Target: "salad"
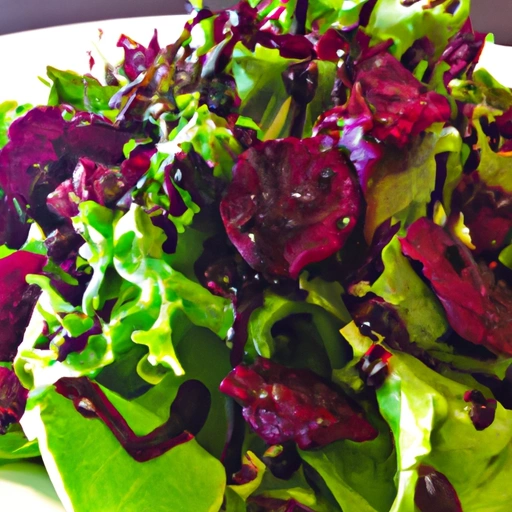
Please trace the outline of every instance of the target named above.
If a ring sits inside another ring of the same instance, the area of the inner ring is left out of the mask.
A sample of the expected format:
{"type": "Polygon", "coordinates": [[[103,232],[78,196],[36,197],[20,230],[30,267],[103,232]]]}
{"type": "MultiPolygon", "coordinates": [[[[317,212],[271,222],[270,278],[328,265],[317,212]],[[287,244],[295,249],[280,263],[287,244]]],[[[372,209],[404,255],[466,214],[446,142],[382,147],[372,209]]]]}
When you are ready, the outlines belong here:
{"type": "Polygon", "coordinates": [[[0,103],[0,462],[18,459],[42,461],[63,504],[68,512],[243,512],[508,512],[511,500],[512,456],[512,92],[477,65],[487,36],[474,31],[469,20],[470,0],[245,0],[228,10],[214,12],[193,0],[188,21],[172,46],[160,47],[157,32],[146,47],[125,35],[117,42],[126,55],[120,65],[90,61],[96,76],[48,68],[49,101],[46,107],[0,103]]]}

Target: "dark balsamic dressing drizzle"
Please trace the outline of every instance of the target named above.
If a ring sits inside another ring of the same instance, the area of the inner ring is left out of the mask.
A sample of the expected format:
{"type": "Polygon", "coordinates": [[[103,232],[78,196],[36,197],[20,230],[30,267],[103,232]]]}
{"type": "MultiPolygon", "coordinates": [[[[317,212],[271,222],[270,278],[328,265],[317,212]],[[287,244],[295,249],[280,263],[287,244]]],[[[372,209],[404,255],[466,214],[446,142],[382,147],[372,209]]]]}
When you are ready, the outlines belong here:
{"type": "Polygon", "coordinates": [[[156,428],[148,434],[141,436],[136,435],[123,417],[108,399],[99,386],[85,377],[78,378],[61,378],[55,385],[57,393],[73,401],[76,410],[86,418],[97,418],[103,421],[126,451],[132,458],[139,462],[145,462],[164,454],[171,449],[194,438],[204,425],[208,416],[211,403],[210,391],[198,380],[189,380],[182,384],[174,401],[171,406],[169,419],[162,425],[156,428]]]}

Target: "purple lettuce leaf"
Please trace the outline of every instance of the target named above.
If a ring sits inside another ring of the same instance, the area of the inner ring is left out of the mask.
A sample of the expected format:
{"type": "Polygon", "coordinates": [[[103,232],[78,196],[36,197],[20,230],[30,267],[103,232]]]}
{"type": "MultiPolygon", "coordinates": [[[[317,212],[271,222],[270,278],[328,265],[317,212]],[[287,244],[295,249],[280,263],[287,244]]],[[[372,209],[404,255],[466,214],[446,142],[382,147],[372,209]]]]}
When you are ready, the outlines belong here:
{"type": "Polygon", "coordinates": [[[512,319],[512,290],[502,281],[496,281],[493,272],[483,264],[478,265],[467,248],[460,242],[449,235],[444,229],[425,218],[421,218],[410,226],[405,237],[400,239],[403,254],[423,264],[423,274],[429,281],[444,308],[451,327],[464,339],[478,345],[483,345],[492,351],[503,354],[512,355],[512,344],[509,339],[512,319]]]}
{"type": "Polygon", "coordinates": [[[464,216],[464,223],[469,229],[472,243],[475,247],[475,255],[485,251],[498,251],[507,244],[512,228],[512,194],[505,191],[500,187],[487,185],[479,179],[478,171],[463,178],[453,195],[452,202],[452,213],[455,217],[461,212],[464,216]]]}
{"type": "Polygon", "coordinates": [[[448,100],[443,96],[432,91],[427,91],[425,86],[420,82],[395,58],[387,53],[381,53],[365,60],[359,64],[356,75],[356,83],[361,84],[361,93],[372,110],[375,125],[372,130],[372,134],[376,139],[392,143],[399,147],[403,147],[414,137],[436,122],[447,122],[450,118],[451,110],[448,100]]]}
{"type": "Polygon", "coordinates": [[[12,361],[21,342],[26,328],[28,324],[34,307],[41,290],[36,286],[30,286],[26,281],[26,275],[41,273],[48,260],[45,256],[24,251],[19,251],[0,259],[0,277],[2,284],[0,295],[0,361],[12,361]]]}
{"type": "Polygon", "coordinates": [[[302,140],[291,138],[260,143],[240,155],[233,169],[233,179],[219,208],[228,236],[245,260],[256,270],[268,276],[280,276],[296,278],[306,265],[320,261],[332,255],[343,246],[356,224],[360,212],[361,202],[359,192],[343,154],[339,151],[331,137],[321,136],[302,140]]]}
{"type": "Polygon", "coordinates": [[[78,205],[82,202],[90,200],[104,206],[112,206],[129,190],[135,186],[137,182],[149,168],[151,152],[141,152],[123,161],[119,168],[106,167],[86,158],[81,158],[73,172],[72,178],[61,183],[53,192],[48,195],[47,204],[49,208],[61,217],[70,218],[78,215],[78,205]]]}
{"type": "Polygon", "coordinates": [[[10,425],[19,422],[25,410],[28,393],[27,389],[23,388],[16,374],[11,370],[5,367],[0,367],[0,435],[6,434],[10,425]]]}
{"type": "Polygon", "coordinates": [[[259,357],[252,366],[238,365],[222,382],[220,388],[222,392],[233,398],[242,405],[244,418],[255,432],[266,442],[271,445],[279,444],[294,440],[301,449],[308,449],[325,445],[340,439],[348,439],[359,442],[375,439],[377,432],[340,392],[331,387],[320,377],[309,370],[287,368],[270,360],[259,357]]]}
{"type": "Polygon", "coordinates": [[[476,32],[473,29],[470,19],[468,19],[460,31],[450,42],[444,51],[441,57],[440,62],[448,64],[451,67],[445,72],[443,79],[446,87],[452,79],[460,78],[472,71],[477,63],[481,54],[485,41],[485,34],[476,32]]]}
{"type": "Polygon", "coordinates": [[[13,122],[9,129],[9,143],[0,150],[0,185],[4,194],[0,210],[0,225],[3,237],[0,242],[17,248],[25,241],[29,227],[27,220],[29,215],[47,232],[54,230],[63,222],[58,216],[48,210],[46,203],[47,196],[61,183],[70,178],[80,158],[86,158],[102,165],[118,165],[124,160],[123,145],[134,136],[114,126],[106,119],[98,115],[87,113],[78,113],[69,121],[64,121],[64,108],[48,107],[39,107],[30,111],[23,117],[13,122]]]}
{"type": "Polygon", "coordinates": [[[123,34],[117,42],[117,47],[120,47],[124,49],[124,59],[122,68],[129,80],[135,80],[140,73],[146,71],[153,63],[160,50],[160,45],[159,47],[157,30],[155,28],[153,36],[147,48],[123,34]]]}

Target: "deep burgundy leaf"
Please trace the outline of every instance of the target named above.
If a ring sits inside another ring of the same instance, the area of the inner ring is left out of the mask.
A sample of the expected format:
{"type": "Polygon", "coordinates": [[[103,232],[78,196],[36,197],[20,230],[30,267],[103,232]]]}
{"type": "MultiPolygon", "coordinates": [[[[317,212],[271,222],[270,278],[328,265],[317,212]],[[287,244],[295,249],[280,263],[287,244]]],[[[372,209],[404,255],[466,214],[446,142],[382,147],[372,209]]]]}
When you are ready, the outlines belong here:
{"type": "Polygon", "coordinates": [[[348,439],[358,442],[374,439],[378,433],[349,402],[339,391],[333,389],[317,375],[309,370],[287,368],[269,360],[259,357],[252,366],[238,365],[222,382],[220,388],[222,392],[233,398],[243,406],[243,414],[245,419],[256,433],[269,444],[273,445],[294,440],[302,450],[325,445],[340,439],[348,439]]]}
{"type": "Polygon", "coordinates": [[[388,53],[380,53],[361,62],[357,69],[356,80],[361,86],[361,92],[366,101],[372,108],[374,124],[371,134],[377,139],[395,144],[399,147],[403,147],[414,137],[436,122],[445,122],[450,119],[451,111],[448,100],[443,96],[432,91],[428,91],[398,60],[388,53]]]}
{"type": "Polygon", "coordinates": [[[160,47],[158,43],[158,36],[157,31],[155,28],[153,36],[147,48],[134,41],[126,35],[122,35],[118,41],[116,46],[124,48],[124,55],[123,68],[129,80],[135,80],[140,73],[146,71],[147,69],[153,62],[160,50],[160,47]]]}
{"type": "Polygon", "coordinates": [[[359,363],[359,367],[362,377],[367,385],[373,387],[380,387],[384,382],[389,373],[388,364],[389,359],[393,356],[382,345],[374,344],[370,348],[365,354],[359,363]]]}
{"type": "Polygon", "coordinates": [[[10,425],[18,422],[24,413],[28,394],[27,390],[23,388],[18,378],[14,372],[4,367],[0,367],[0,435],[5,434],[10,425]]]}
{"type": "Polygon", "coordinates": [[[299,454],[296,446],[294,442],[288,442],[281,445],[277,455],[269,455],[268,452],[272,450],[267,450],[267,451],[262,458],[267,467],[275,477],[284,480],[289,480],[299,469],[302,464],[302,460],[299,454]]]}
{"type": "Polygon", "coordinates": [[[31,286],[26,283],[26,275],[31,274],[40,274],[48,259],[44,256],[24,251],[19,251],[1,259],[0,260],[0,278],[1,282],[0,295],[0,361],[12,361],[21,342],[32,313],[35,303],[40,295],[40,289],[35,286],[31,286]]]}
{"type": "Polygon", "coordinates": [[[112,206],[129,190],[135,186],[137,182],[150,167],[150,153],[140,153],[122,162],[121,166],[117,168],[106,167],[86,158],[81,158],[73,172],[72,178],[65,181],[58,186],[55,191],[48,195],[47,204],[50,209],[62,217],[69,218],[78,215],[78,202],[91,200],[103,206],[112,206]]]}
{"type": "Polygon", "coordinates": [[[464,223],[469,228],[472,242],[475,247],[475,254],[488,250],[496,251],[501,249],[507,242],[508,236],[512,229],[512,194],[506,192],[500,187],[492,187],[487,185],[479,179],[478,172],[473,172],[470,176],[465,176],[454,193],[452,200],[452,208],[455,216],[461,211],[464,216],[464,223]]]}
{"type": "Polygon", "coordinates": [[[337,30],[330,28],[320,38],[316,44],[315,47],[318,59],[336,62],[340,61],[340,55],[346,53],[349,49],[348,43],[337,30]]]}
{"type": "Polygon", "coordinates": [[[4,235],[0,242],[13,247],[20,247],[27,237],[29,226],[27,222],[28,215],[38,222],[46,232],[52,231],[63,222],[58,216],[48,210],[46,203],[47,196],[60,184],[70,178],[80,158],[85,158],[104,165],[119,165],[124,160],[123,145],[135,135],[113,126],[106,118],[85,112],[77,112],[70,122],[63,119],[64,108],[52,107],[37,107],[12,123],[8,133],[10,139],[6,146],[0,150],[0,185],[4,194],[0,209],[0,234],[4,235]]]}
{"type": "Polygon", "coordinates": [[[492,271],[484,265],[477,265],[466,247],[452,237],[439,226],[425,218],[421,218],[410,226],[405,237],[400,239],[404,254],[423,264],[423,274],[430,282],[445,310],[451,327],[463,338],[475,344],[482,344],[496,353],[512,354],[512,344],[510,338],[510,331],[512,327],[512,290],[502,281],[496,282],[492,271]]]}
{"type": "Polygon", "coordinates": [[[354,228],[360,211],[360,196],[343,154],[337,149],[334,138],[323,136],[301,140],[291,138],[260,143],[240,155],[233,169],[233,179],[220,206],[221,215],[229,237],[245,260],[256,270],[270,276],[289,276],[295,279],[306,265],[323,260],[341,248],[354,228]]]}
{"type": "Polygon", "coordinates": [[[486,34],[474,32],[470,20],[468,19],[462,28],[450,42],[444,51],[441,58],[441,62],[445,62],[451,67],[445,73],[443,78],[446,86],[452,79],[462,77],[463,74],[471,70],[477,64],[483,48],[485,41],[486,34]]]}

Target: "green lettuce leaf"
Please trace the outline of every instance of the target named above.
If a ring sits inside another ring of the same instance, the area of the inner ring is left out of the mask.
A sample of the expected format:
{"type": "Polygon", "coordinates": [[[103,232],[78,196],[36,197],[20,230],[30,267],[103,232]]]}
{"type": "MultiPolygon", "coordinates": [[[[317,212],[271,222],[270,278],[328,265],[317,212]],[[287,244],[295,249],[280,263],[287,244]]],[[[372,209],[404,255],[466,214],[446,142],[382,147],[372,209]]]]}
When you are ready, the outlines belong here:
{"type": "MultiPolygon", "coordinates": [[[[206,423],[197,436],[197,440],[201,446],[217,458],[221,457],[227,433],[227,422],[225,402],[226,398],[219,390],[219,384],[232,368],[229,361],[230,353],[224,342],[208,330],[200,327],[192,326],[183,336],[176,349],[176,354],[185,372],[185,376],[177,376],[172,372],[167,372],[159,384],[153,387],[146,393],[135,400],[136,403],[149,409],[160,418],[162,423],[167,419],[170,406],[176,395],[180,385],[187,380],[194,379],[200,380],[210,391],[212,406],[206,423]],[[208,361],[208,365],[204,365],[204,361],[208,361]]],[[[139,368],[139,372],[143,372],[144,368],[139,368]]]]}
{"type": "Polygon", "coordinates": [[[422,140],[418,139],[409,152],[404,154],[403,150],[388,148],[382,160],[377,164],[374,176],[370,180],[365,198],[367,203],[366,221],[364,230],[366,240],[370,243],[377,228],[383,222],[389,219],[400,220],[403,229],[419,218],[425,216],[435,185],[437,167],[435,156],[441,153],[448,152],[455,154],[450,166],[451,170],[448,177],[449,185],[446,194],[450,196],[458,181],[461,173],[460,160],[461,140],[458,131],[450,127],[443,128],[438,124],[429,129],[422,140]]]}
{"type": "Polygon", "coordinates": [[[372,39],[373,45],[392,38],[393,44],[390,50],[393,55],[399,59],[412,46],[414,42],[426,36],[435,46],[435,58],[439,58],[446,47],[449,39],[457,33],[469,16],[470,8],[470,0],[461,0],[454,14],[447,12],[450,2],[436,2],[434,7],[429,6],[427,1],[418,1],[410,5],[406,5],[396,0],[378,0],[372,12],[368,25],[365,30],[372,39]]]}
{"type": "MultiPolygon", "coordinates": [[[[152,511],[201,512],[217,512],[222,504],[226,478],[223,466],[194,440],[179,445],[159,457],[143,463],[137,462],[129,456],[110,431],[100,420],[88,419],[77,413],[71,401],[49,389],[23,416],[23,427],[29,438],[38,440],[43,460],[61,501],[69,512],[97,512],[99,503],[103,512],[120,512],[128,510],[146,510],[149,502],[152,511]]],[[[162,420],[145,407],[126,401],[105,389],[103,390],[137,435],[144,435],[160,425],[162,420]]]]}
{"type": "Polygon", "coordinates": [[[105,294],[100,294],[100,289],[106,285],[105,276],[108,270],[113,264],[113,239],[114,227],[122,214],[100,205],[92,201],[86,201],[79,204],[79,215],[73,218],[73,224],[77,232],[81,234],[86,243],[80,249],[80,256],[92,267],[92,277],[84,293],[82,301],[82,309],[88,316],[93,316],[95,311],[100,310],[106,299],[105,294]]]}
{"type": "Polygon", "coordinates": [[[7,101],[0,103],[0,149],[8,142],[7,132],[10,125],[16,118],[21,116],[33,107],[28,104],[18,106],[17,102],[13,101],[7,101]]]}
{"type": "Polygon", "coordinates": [[[448,350],[447,346],[442,344],[437,341],[449,328],[444,309],[435,295],[413,269],[408,259],[402,254],[400,243],[396,235],[392,240],[382,251],[382,259],[384,266],[384,270],[380,277],[370,286],[360,286],[357,290],[359,296],[363,296],[367,293],[375,294],[394,306],[407,329],[411,342],[415,343],[427,350],[448,350]]]}
{"type": "MultiPolygon", "coordinates": [[[[345,512],[388,512],[396,494],[394,479],[396,468],[396,455],[394,450],[392,438],[384,422],[380,420],[380,434],[375,440],[362,443],[357,443],[347,440],[338,441],[316,450],[300,451],[301,458],[318,472],[325,481],[341,508],[345,512]]],[[[373,417],[371,422],[375,424],[377,418],[373,417]]]]}
{"type": "Polygon", "coordinates": [[[308,30],[318,27],[321,34],[325,33],[331,26],[338,28],[350,27],[358,23],[361,9],[369,0],[355,0],[351,1],[343,0],[316,0],[309,2],[307,16],[307,22],[306,26],[308,30]]]}
{"type": "MultiPolygon", "coordinates": [[[[233,52],[232,70],[236,83],[238,93],[242,101],[240,108],[240,114],[251,119],[261,128],[263,140],[275,139],[289,136],[297,106],[286,90],[282,75],[289,67],[302,61],[298,59],[291,59],[282,57],[277,49],[269,49],[257,44],[254,53],[241,43],[237,43],[233,52]]],[[[319,115],[327,110],[331,105],[331,94],[336,76],[336,65],[330,62],[314,61],[318,68],[318,83],[314,99],[307,105],[305,122],[303,132],[303,137],[311,137],[313,125],[319,115]]]]}
{"type": "Polygon", "coordinates": [[[103,115],[112,121],[115,120],[118,114],[118,110],[112,110],[109,106],[109,102],[113,95],[120,90],[120,86],[103,86],[94,78],[90,76],[83,76],[71,71],[61,71],[48,65],[47,70],[47,74],[52,83],[48,105],[53,106],[61,104],[67,104],[72,106],[78,110],[90,112],[103,115]]]}
{"type": "Polygon", "coordinates": [[[506,511],[512,492],[507,485],[512,473],[512,413],[498,404],[494,422],[485,430],[477,432],[469,416],[467,405],[463,398],[468,387],[436,373],[408,354],[394,352],[389,364],[390,374],[382,387],[378,389],[377,396],[381,412],[393,431],[398,455],[398,494],[391,511],[414,510],[414,492],[420,465],[424,464],[432,467],[446,476],[456,490],[465,512],[506,511]]]}
{"type": "Polygon", "coordinates": [[[346,355],[339,329],[349,320],[341,320],[322,307],[313,303],[294,301],[271,292],[265,293],[263,306],[255,310],[251,315],[248,326],[248,344],[246,348],[252,356],[258,354],[267,358],[275,356],[284,358],[283,364],[308,367],[321,374],[329,374],[331,368],[340,368],[346,363],[346,355]],[[294,323],[297,336],[292,341],[285,338],[275,338],[272,333],[273,327],[279,322],[288,319],[294,323]],[[297,315],[311,315],[311,320],[306,320],[297,315]],[[288,347],[289,343],[295,343],[296,347],[288,347]]]}
{"type": "Polygon", "coordinates": [[[161,228],[154,227],[149,216],[137,205],[133,204],[130,210],[117,223],[114,230],[114,266],[117,272],[125,281],[117,302],[113,309],[109,326],[109,330],[113,345],[129,346],[131,341],[149,347],[148,361],[154,366],[160,364],[172,369],[178,375],[182,375],[184,371],[176,356],[175,345],[180,339],[180,334],[188,323],[208,328],[223,340],[233,322],[234,316],[230,301],[213,295],[207,290],[170,267],[162,258],[163,253],[162,244],[167,237],[161,228]],[[145,308],[140,307],[141,302],[145,304],[145,308]]]}
{"type": "Polygon", "coordinates": [[[29,441],[20,427],[18,423],[11,426],[6,434],[0,436],[0,465],[3,460],[9,460],[30,458],[37,457],[41,454],[36,440],[29,441]]]}
{"type": "Polygon", "coordinates": [[[206,162],[213,166],[213,175],[226,180],[231,180],[231,170],[238,155],[244,150],[234,136],[226,120],[209,111],[207,105],[203,105],[194,111],[193,117],[183,126],[173,131],[170,135],[170,141],[158,145],[159,151],[170,155],[174,155],[181,150],[187,153],[192,149],[202,156],[206,162]]]}

